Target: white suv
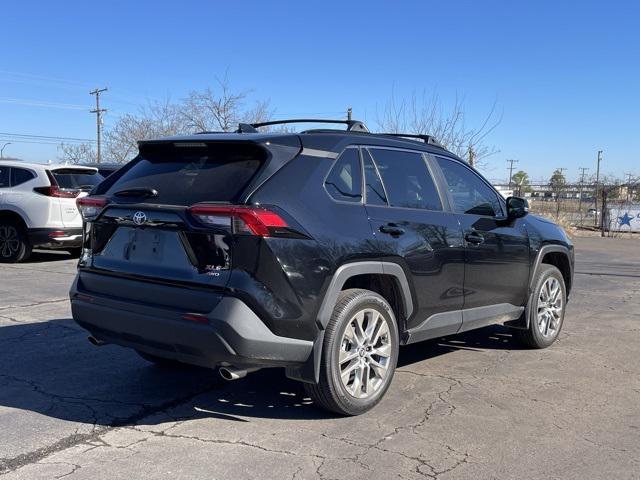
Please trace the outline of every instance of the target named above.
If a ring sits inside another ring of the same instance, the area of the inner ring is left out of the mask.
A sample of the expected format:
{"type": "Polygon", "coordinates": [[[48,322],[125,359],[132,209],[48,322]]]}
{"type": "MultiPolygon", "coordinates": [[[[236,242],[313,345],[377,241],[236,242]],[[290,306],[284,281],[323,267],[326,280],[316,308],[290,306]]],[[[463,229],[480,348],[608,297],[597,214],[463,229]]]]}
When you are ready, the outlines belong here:
{"type": "Polygon", "coordinates": [[[104,179],[95,168],[64,165],[46,165],[0,160],[0,262],[11,263],[22,261],[29,257],[33,247],[44,248],[64,249],[75,255],[80,253],[82,238],[82,219],[76,206],[76,198],[84,195],[104,179]]]}

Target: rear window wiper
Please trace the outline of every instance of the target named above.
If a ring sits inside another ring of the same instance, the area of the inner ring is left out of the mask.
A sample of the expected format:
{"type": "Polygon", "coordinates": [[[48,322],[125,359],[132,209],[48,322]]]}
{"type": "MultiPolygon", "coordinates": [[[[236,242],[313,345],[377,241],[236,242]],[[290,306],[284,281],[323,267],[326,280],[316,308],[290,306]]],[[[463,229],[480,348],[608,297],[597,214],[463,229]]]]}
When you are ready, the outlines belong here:
{"type": "Polygon", "coordinates": [[[135,187],[137,188],[132,188],[120,190],[114,193],[114,196],[123,197],[155,197],[158,195],[158,191],[152,188],[148,187],[135,187]]]}

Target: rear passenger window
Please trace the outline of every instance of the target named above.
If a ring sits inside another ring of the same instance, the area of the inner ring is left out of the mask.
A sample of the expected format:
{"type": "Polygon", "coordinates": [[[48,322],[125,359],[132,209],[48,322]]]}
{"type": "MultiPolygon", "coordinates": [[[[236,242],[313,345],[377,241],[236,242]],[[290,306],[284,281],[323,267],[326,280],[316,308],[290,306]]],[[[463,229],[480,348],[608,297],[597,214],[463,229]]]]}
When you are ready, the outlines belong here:
{"type": "Polygon", "coordinates": [[[13,167],[11,171],[11,185],[16,186],[20,185],[36,177],[31,171],[21,168],[13,167]]]}
{"type": "Polygon", "coordinates": [[[383,181],[389,205],[395,207],[423,209],[435,211],[443,210],[437,189],[422,155],[418,153],[394,150],[378,149],[371,149],[372,156],[383,181]]]}
{"type": "Polygon", "coordinates": [[[439,165],[443,173],[454,203],[454,207],[457,213],[469,214],[487,216],[494,216],[502,214],[502,209],[496,193],[473,171],[458,162],[440,157],[436,157],[439,165]]]}
{"type": "Polygon", "coordinates": [[[10,186],[10,167],[0,166],[0,188],[6,188],[10,186]]]}
{"type": "Polygon", "coordinates": [[[365,181],[366,203],[369,205],[381,205],[386,206],[388,205],[385,191],[375,166],[369,153],[367,150],[363,150],[365,181]]]}
{"type": "Polygon", "coordinates": [[[362,197],[362,176],[358,149],[350,148],[343,153],[336,162],[333,167],[325,182],[325,186],[328,192],[334,200],[349,202],[360,202],[362,197]]]}

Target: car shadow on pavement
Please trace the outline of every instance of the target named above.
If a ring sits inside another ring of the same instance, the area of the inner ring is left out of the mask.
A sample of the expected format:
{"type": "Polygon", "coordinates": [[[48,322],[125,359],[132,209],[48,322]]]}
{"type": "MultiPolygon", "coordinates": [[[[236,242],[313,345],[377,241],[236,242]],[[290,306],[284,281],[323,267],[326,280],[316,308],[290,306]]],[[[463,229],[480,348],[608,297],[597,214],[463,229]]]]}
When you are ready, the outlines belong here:
{"type": "Polygon", "coordinates": [[[32,264],[53,262],[63,260],[71,260],[78,257],[71,256],[71,254],[65,251],[43,250],[34,250],[28,259],[21,263],[28,264],[32,264]]]}
{"type": "MultiPolygon", "coordinates": [[[[298,420],[325,419],[333,416],[314,407],[302,384],[286,378],[282,369],[264,369],[235,382],[224,382],[215,371],[193,367],[161,368],[148,363],[131,350],[114,346],[92,347],[86,339],[87,334],[70,319],[56,319],[39,323],[6,322],[0,329],[0,406],[29,411],[66,421],[110,426],[153,425],[173,420],[209,417],[233,421],[247,422],[250,417],[298,420]]],[[[474,332],[413,345],[401,349],[399,367],[423,361],[461,349],[510,349],[519,348],[504,327],[489,327],[474,332]]]]}

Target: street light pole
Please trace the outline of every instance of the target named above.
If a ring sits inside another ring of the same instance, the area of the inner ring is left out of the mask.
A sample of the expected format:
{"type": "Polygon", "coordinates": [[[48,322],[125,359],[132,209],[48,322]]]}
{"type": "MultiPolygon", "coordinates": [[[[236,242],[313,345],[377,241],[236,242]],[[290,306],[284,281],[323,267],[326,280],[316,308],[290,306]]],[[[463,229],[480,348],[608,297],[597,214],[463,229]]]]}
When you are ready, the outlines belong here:
{"type": "Polygon", "coordinates": [[[10,142],[6,142],[0,150],[0,159],[4,158],[3,156],[4,148],[7,146],[13,144],[10,142]]]}

